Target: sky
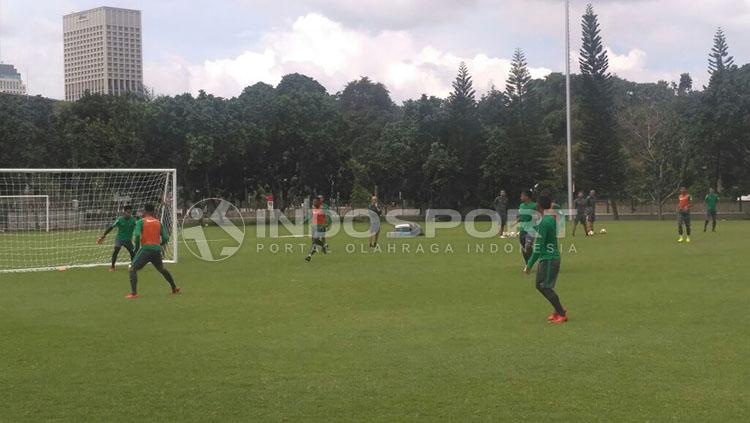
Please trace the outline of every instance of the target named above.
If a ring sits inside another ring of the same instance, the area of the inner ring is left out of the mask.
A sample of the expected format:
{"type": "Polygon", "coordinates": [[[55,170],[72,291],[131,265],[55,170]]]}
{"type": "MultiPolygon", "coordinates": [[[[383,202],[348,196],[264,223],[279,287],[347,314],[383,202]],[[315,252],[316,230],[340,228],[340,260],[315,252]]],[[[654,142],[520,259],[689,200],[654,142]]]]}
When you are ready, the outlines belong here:
{"type": "MultiPolygon", "coordinates": [[[[514,48],[523,48],[534,78],[565,70],[563,0],[181,0],[0,0],[0,61],[17,65],[31,93],[59,99],[64,97],[63,70],[62,15],[104,5],[142,10],[145,84],[157,94],[171,95],[202,90],[225,98],[239,95],[244,87],[261,81],[274,85],[287,73],[299,72],[314,77],[332,93],[340,92],[347,82],[365,75],[386,85],[396,102],[426,94],[447,97],[460,62],[467,64],[479,94],[494,86],[503,89],[514,48]]],[[[593,0],[595,12],[599,15],[604,43],[609,52],[611,72],[637,82],[678,81],[680,73],[690,72],[698,89],[708,81],[707,60],[716,28],[722,26],[727,34],[730,50],[738,64],[750,63],[750,0],[593,0]]],[[[587,1],[571,0],[571,70],[578,72],[577,53],[580,43],[580,23],[587,1]]]]}

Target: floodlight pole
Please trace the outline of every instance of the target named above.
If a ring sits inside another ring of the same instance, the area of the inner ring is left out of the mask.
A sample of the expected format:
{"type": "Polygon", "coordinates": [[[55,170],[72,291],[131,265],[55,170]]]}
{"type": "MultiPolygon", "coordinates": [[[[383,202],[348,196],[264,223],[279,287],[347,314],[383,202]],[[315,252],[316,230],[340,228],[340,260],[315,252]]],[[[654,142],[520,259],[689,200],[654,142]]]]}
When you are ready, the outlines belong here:
{"type": "MultiPolygon", "coordinates": [[[[567,175],[568,197],[568,209],[573,209],[573,184],[572,161],[572,132],[571,109],[571,92],[570,69],[570,24],[569,20],[570,10],[570,0],[565,0],[565,47],[566,81],[566,120],[567,142],[567,175]]],[[[568,218],[572,220],[572,215],[568,218]]]]}

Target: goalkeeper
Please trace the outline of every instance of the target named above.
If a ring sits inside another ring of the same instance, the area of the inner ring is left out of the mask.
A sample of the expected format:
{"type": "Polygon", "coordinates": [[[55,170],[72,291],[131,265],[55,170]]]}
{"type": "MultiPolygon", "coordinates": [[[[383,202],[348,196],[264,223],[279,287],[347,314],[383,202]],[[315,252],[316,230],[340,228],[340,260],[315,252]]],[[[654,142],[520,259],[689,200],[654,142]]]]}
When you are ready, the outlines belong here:
{"type": "Polygon", "coordinates": [[[162,259],[161,250],[162,246],[166,244],[168,240],[168,235],[166,227],[162,225],[159,219],[154,216],[155,209],[152,204],[148,204],[144,208],[143,218],[138,221],[135,231],[135,243],[137,252],[130,270],[130,277],[131,293],[125,298],[132,299],[137,298],[137,272],[151,262],[169,284],[173,294],[177,294],[181,291],[176,285],[170,272],[164,267],[162,259]]]}
{"type": "Polygon", "coordinates": [[[108,271],[112,272],[115,271],[115,267],[120,250],[123,246],[129,253],[132,262],[135,255],[135,249],[132,240],[134,230],[136,226],[136,220],[133,214],[132,206],[124,206],[122,216],[118,217],[112,225],[108,226],[104,233],[97,239],[97,244],[102,244],[108,235],[113,229],[117,228],[117,233],[114,244],[114,249],[111,260],[111,266],[108,271]]]}

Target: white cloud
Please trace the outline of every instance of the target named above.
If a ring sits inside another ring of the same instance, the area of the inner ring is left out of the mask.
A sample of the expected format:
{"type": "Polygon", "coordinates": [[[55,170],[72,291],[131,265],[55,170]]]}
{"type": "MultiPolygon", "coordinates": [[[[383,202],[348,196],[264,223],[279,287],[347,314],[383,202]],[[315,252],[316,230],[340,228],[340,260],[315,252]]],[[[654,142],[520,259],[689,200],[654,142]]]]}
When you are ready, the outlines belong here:
{"type": "Polygon", "coordinates": [[[679,74],[655,71],[651,70],[648,66],[648,56],[646,52],[639,48],[634,48],[625,54],[617,54],[612,48],[608,47],[606,49],[608,55],[611,72],[625,79],[637,82],[655,82],[659,80],[673,81],[679,78],[679,74]]]}
{"type": "MultiPolygon", "coordinates": [[[[147,65],[147,84],[157,87],[157,92],[173,94],[186,91],[194,93],[201,89],[223,96],[239,95],[242,88],[259,81],[276,84],[284,74],[295,72],[305,73],[317,79],[332,92],[340,91],[347,82],[365,75],[384,83],[392,92],[394,99],[401,100],[418,96],[423,93],[445,97],[451,91],[451,82],[461,61],[466,62],[479,92],[485,91],[492,85],[503,86],[510,67],[510,60],[479,53],[472,56],[460,56],[419,41],[411,33],[404,31],[383,31],[373,34],[352,29],[316,13],[310,13],[295,20],[290,27],[265,33],[257,50],[244,52],[236,57],[208,60],[201,64],[189,64],[178,57],[170,57],[164,63],[147,65]]],[[[542,77],[551,72],[548,68],[532,68],[532,76],[542,77]]]]}

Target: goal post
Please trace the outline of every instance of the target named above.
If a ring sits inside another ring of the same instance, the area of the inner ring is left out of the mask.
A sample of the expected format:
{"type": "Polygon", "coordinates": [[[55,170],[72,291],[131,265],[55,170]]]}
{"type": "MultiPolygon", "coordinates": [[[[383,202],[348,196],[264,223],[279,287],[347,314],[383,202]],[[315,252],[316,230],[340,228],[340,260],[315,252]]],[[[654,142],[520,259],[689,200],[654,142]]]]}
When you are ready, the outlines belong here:
{"type": "MultiPolygon", "coordinates": [[[[124,206],[130,205],[138,218],[146,204],[154,204],[158,216],[169,232],[169,242],[163,249],[164,262],[176,263],[178,250],[177,211],[177,173],[175,169],[0,169],[0,273],[53,270],[61,268],[88,267],[109,265],[112,257],[112,245],[116,234],[112,233],[103,245],[96,245],[96,238],[122,214],[124,206]]],[[[124,264],[129,263],[130,257],[126,249],[121,249],[117,262],[124,264]]]]}

